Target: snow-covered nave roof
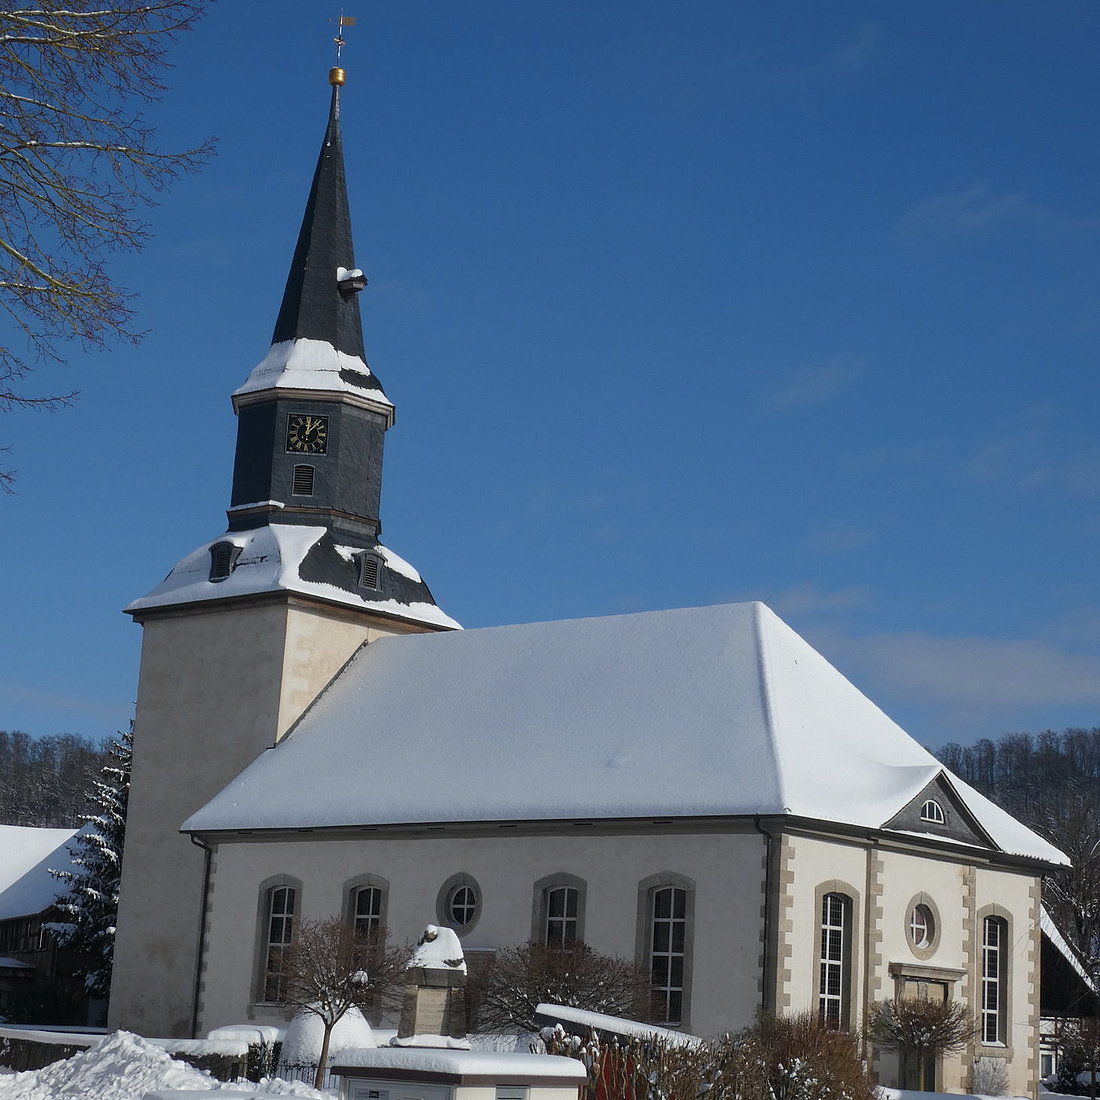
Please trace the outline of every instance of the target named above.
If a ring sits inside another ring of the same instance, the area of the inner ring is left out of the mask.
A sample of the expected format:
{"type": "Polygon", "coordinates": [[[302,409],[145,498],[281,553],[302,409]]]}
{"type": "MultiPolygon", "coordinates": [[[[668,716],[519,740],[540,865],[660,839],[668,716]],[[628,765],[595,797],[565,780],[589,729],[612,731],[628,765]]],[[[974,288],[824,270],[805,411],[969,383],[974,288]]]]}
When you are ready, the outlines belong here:
{"type": "Polygon", "coordinates": [[[1063,854],[951,774],[763,604],[748,603],[381,639],[361,649],[281,744],[265,753],[182,826],[192,831],[461,822],[665,818],[781,814],[879,830],[941,776],[986,835],[1006,853],[1062,864],[1063,854]]]}

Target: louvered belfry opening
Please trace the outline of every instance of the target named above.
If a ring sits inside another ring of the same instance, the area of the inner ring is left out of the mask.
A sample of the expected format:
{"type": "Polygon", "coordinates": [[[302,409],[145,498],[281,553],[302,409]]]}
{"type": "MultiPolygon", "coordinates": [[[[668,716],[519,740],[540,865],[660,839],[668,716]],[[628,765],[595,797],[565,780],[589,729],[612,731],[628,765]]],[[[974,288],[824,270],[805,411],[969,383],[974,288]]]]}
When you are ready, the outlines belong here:
{"type": "Polygon", "coordinates": [[[232,542],[219,542],[210,548],[211,562],[209,580],[218,581],[228,578],[232,570],[239,549],[232,542]]]}
{"type": "Polygon", "coordinates": [[[360,557],[360,569],[359,586],[376,591],[379,586],[381,563],[380,557],[372,552],[365,552],[360,557]]]}
{"type": "Polygon", "coordinates": [[[296,496],[313,496],[314,486],[315,468],[310,465],[296,465],[293,470],[292,493],[296,496]]]}

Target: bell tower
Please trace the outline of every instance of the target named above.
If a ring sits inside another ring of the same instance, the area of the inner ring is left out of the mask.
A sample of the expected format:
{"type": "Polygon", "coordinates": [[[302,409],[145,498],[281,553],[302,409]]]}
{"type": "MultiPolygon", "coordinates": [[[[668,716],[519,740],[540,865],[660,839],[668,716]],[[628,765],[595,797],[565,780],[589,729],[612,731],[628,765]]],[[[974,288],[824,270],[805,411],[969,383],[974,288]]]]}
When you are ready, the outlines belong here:
{"type": "Polygon", "coordinates": [[[394,408],[365,357],[359,301],[366,279],[354,263],[340,121],[344,70],[330,71],[331,94],[326,129],[269,350],[232,396],[238,429],[227,529],[179,561],[162,583],[125,609],[143,628],[132,773],[110,1008],[110,1025],[166,1038],[191,1035],[204,990],[200,964],[206,853],[179,835],[178,826],[261,753],[281,739],[357,648],[383,635],[459,628],[438,606],[417,570],[379,541],[383,438],[394,422],[394,408]]]}

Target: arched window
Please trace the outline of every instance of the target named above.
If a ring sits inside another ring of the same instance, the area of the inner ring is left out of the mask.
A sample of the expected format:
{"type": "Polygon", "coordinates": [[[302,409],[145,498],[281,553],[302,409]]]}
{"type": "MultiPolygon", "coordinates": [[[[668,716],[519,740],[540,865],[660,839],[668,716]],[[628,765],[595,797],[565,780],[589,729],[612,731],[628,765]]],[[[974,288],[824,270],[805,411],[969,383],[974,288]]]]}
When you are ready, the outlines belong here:
{"type": "Polygon", "coordinates": [[[544,942],[549,945],[563,945],[573,943],[577,940],[577,927],[579,894],[575,888],[568,886],[555,886],[546,891],[546,913],[544,933],[544,942]]]}
{"type": "Polygon", "coordinates": [[[354,892],[352,903],[352,921],[356,930],[362,934],[370,936],[378,936],[382,927],[382,919],[384,894],[380,886],[359,886],[354,892]]]}
{"type": "Polygon", "coordinates": [[[820,923],[819,985],[818,1006],[819,1018],[826,1026],[839,1029],[847,1026],[850,1007],[849,1002],[851,954],[851,899],[844,894],[830,892],[824,894],[821,900],[820,923]]]}
{"type": "Polygon", "coordinates": [[[1005,1042],[1006,1022],[1008,937],[1007,932],[1007,923],[1002,917],[988,916],[982,920],[981,993],[981,1041],[986,1044],[1001,1044],[1005,1042]]]}
{"type": "Polygon", "coordinates": [[[933,799],[928,799],[923,803],[920,816],[922,821],[937,824],[945,824],[946,820],[944,811],[940,803],[933,799]]]}
{"type": "Polygon", "coordinates": [[[261,999],[266,1002],[282,1003],[285,993],[285,977],[283,966],[286,949],[292,944],[297,902],[297,890],[291,885],[278,885],[267,889],[263,968],[262,995],[261,999]]]}
{"type": "Polygon", "coordinates": [[[548,945],[566,945],[584,940],[584,915],[586,892],[586,884],[584,880],[572,874],[561,872],[539,880],[535,883],[532,928],[532,941],[548,945]]]}
{"type": "Polygon", "coordinates": [[[644,935],[644,957],[649,969],[653,985],[656,1022],[674,1026],[687,1026],[689,1011],[694,905],[694,883],[684,876],[666,872],[643,881],[640,885],[645,920],[644,935]]]}

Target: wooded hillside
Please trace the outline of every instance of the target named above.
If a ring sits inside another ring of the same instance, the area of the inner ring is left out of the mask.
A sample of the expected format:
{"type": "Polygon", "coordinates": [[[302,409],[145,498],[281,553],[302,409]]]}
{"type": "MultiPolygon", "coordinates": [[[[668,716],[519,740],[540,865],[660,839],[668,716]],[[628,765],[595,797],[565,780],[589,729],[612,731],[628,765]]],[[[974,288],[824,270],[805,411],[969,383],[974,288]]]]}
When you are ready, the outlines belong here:
{"type": "Polygon", "coordinates": [[[76,735],[56,735],[34,738],[21,731],[0,731],[0,824],[62,828],[74,828],[83,825],[83,814],[90,812],[87,797],[107,758],[101,746],[76,735]]]}
{"type": "Polygon", "coordinates": [[[937,755],[949,769],[1058,846],[1072,861],[1073,867],[1050,874],[1044,881],[1044,902],[1060,930],[1094,973],[1100,973],[1100,727],[1028,734],[1011,734],[994,741],[983,739],[970,746],[947,744],[937,755]]]}

